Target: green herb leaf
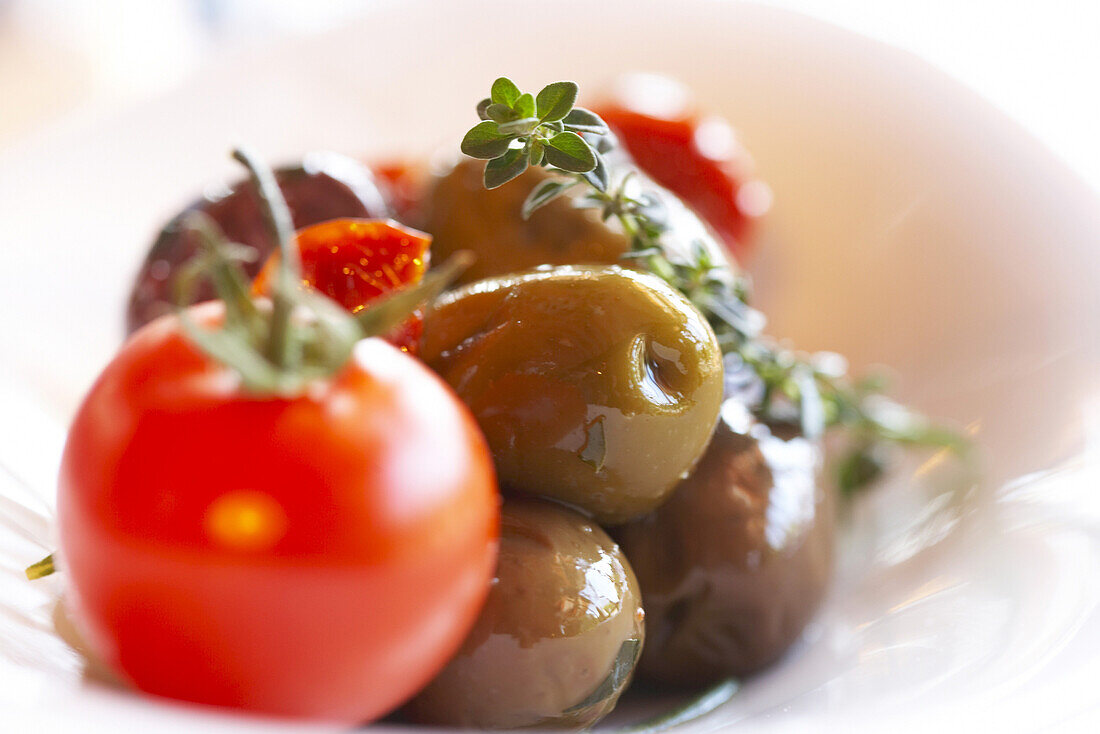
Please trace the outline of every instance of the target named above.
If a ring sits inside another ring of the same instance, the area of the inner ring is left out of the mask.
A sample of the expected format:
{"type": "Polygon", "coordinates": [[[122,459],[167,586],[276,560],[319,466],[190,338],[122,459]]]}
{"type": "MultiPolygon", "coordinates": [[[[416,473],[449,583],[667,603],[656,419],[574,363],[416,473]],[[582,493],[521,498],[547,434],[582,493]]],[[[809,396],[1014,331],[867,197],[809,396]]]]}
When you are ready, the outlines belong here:
{"type": "Polygon", "coordinates": [[[519,97],[519,89],[514,81],[505,76],[497,78],[494,82],[492,90],[489,94],[495,102],[509,107],[513,107],[519,97]]]}
{"type": "Polygon", "coordinates": [[[546,142],[546,158],[549,163],[566,171],[577,173],[583,173],[595,169],[597,165],[595,153],[591,148],[578,134],[566,131],[555,135],[546,142]]]}
{"type": "Polygon", "coordinates": [[[548,179],[543,181],[531,190],[522,207],[522,216],[525,221],[538,209],[564,194],[571,188],[576,185],[575,181],[548,179]]]}
{"type": "Polygon", "coordinates": [[[580,133],[591,133],[597,135],[606,135],[609,131],[609,127],[597,114],[584,108],[574,107],[563,119],[564,126],[568,129],[580,133]]]}
{"type": "Polygon", "coordinates": [[[537,115],[541,121],[550,122],[560,120],[567,116],[572,109],[578,95],[578,87],[574,82],[566,81],[550,83],[538,93],[536,100],[537,115]]]}
{"type": "Polygon", "coordinates": [[[528,155],[530,166],[540,166],[543,162],[545,146],[538,138],[531,138],[528,142],[528,155]]]}
{"type": "Polygon", "coordinates": [[[872,483],[882,476],[885,470],[883,458],[874,443],[865,443],[851,451],[841,460],[837,464],[835,468],[837,485],[842,496],[850,496],[860,489],[872,483]]]}
{"type": "Polygon", "coordinates": [[[493,83],[491,89],[491,98],[492,102],[502,104],[512,108],[516,101],[520,96],[520,91],[513,81],[506,77],[499,77],[493,83]]]}
{"type": "Polygon", "coordinates": [[[603,156],[598,153],[595,153],[596,164],[595,168],[582,174],[586,181],[598,191],[602,193],[606,192],[610,185],[610,177],[603,156]]]}
{"type": "Polygon", "coordinates": [[[485,113],[488,118],[498,123],[506,123],[518,119],[521,115],[511,107],[500,103],[492,103],[486,107],[485,113]]]}
{"type": "Polygon", "coordinates": [[[488,160],[493,159],[505,154],[509,148],[510,142],[515,136],[500,133],[498,123],[491,121],[484,121],[475,126],[468,131],[461,142],[461,150],[465,155],[475,158],[488,160]]]}
{"type": "Polygon", "coordinates": [[[490,118],[487,112],[488,107],[492,104],[492,100],[489,98],[485,98],[478,103],[477,108],[477,113],[480,120],[489,120],[490,118]]]}
{"type": "Polygon", "coordinates": [[[499,129],[500,133],[507,135],[512,135],[521,136],[530,134],[539,123],[536,117],[525,117],[513,121],[500,124],[499,129]]]}
{"type": "Polygon", "coordinates": [[[53,553],[30,566],[25,569],[25,574],[28,580],[36,580],[52,574],[57,570],[53,553]]]}
{"type": "Polygon", "coordinates": [[[807,437],[815,440],[820,438],[824,432],[825,426],[825,414],[817,384],[812,369],[807,365],[803,364],[795,367],[792,371],[792,382],[797,385],[797,392],[796,396],[799,401],[800,425],[802,433],[807,437]]]}
{"type": "Polygon", "coordinates": [[[535,101],[531,94],[524,92],[516,101],[513,106],[518,116],[525,117],[531,117],[535,116],[536,108],[535,101]]]}
{"type": "Polygon", "coordinates": [[[487,189],[494,189],[522,174],[528,166],[528,159],[522,148],[511,148],[502,155],[489,161],[484,172],[484,184],[487,189]]]}

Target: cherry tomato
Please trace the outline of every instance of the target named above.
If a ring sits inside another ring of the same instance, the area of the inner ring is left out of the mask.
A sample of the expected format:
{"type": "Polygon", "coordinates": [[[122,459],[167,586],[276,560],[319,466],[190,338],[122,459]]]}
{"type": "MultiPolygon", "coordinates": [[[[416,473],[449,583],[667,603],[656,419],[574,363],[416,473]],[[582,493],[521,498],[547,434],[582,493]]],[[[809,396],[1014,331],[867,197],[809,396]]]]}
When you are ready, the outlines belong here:
{"type": "MultiPolygon", "coordinates": [[[[174,698],[283,715],[356,723],[384,715],[428,682],[456,650],[477,615],[492,579],[498,531],[498,495],[487,446],[467,411],[446,386],[421,363],[377,338],[360,341],[346,367],[294,398],[242,393],[235,372],[204,355],[182,334],[178,318],[167,315],[136,332],[101,375],[76,415],[64,452],[59,482],[60,559],[68,578],[76,614],[94,652],[141,690],[174,698]]],[[[221,320],[222,305],[211,303],[189,309],[196,321],[210,325],[221,320]]]]}
{"type": "Polygon", "coordinates": [[[742,259],[748,252],[753,221],[770,207],[771,195],[766,185],[754,178],[752,160],[739,144],[728,122],[716,116],[700,116],[683,86],[662,76],[634,75],[623,81],[611,101],[596,110],[611,127],[640,168],[657,182],[674,192],[696,211],[721,237],[735,258],[742,259]]]}
{"type": "MultiPolygon", "coordinates": [[[[302,278],[305,283],[338,302],[354,314],[381,295],[406,285],[418,282],[426,270],[431,237],[388,220],[339,219],[313,225],[298,231],[297,241],[301,257],[302,278]]],[[[388,336],[388,341],[408,352],[416,353],[422,330],[422,317],[419,311],[388,336]]],[[[266,295],[278,266],[278,257],[274,254],[265,264],[253,283],[254,293],[266,295]]]]}

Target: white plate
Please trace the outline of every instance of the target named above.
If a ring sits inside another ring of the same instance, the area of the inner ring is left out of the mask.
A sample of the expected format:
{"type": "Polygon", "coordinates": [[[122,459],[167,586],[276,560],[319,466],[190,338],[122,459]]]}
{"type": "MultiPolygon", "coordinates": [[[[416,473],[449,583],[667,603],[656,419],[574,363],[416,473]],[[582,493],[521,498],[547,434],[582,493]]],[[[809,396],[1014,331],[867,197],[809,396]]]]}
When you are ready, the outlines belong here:
{"type": "Polygon", "coordinates": [[[971,92],[909,55],[802,16],[734,3],[559,2],[429,2],[377,3],[363,21],[334,33],[226,59],[183,88],[109,120],[45,134],[0,158],[0,402],[0,457],[21,482],[0,473],[0,719],[34,732],[187,731],[269,730],[274,725],[152,701],[81,680],[79,659],[53,634],[48,613],[54,583],[27,584],[19,570],[50,545],[45,522],[64,421],[118,342],[124,292],[155,227],[204,183],[232,170],[224,155],[233,142],[247,141],[274,160],[319,147],[354,152],[426,151],[453,143],[491,79],[506,72],[528,87],[564,76],[596,89],[621,70],[669,71],[693,86],[708,106],[734,119],[777,197],[756,271],[760,299],[774,330],[807,348],[833,348],[850,356],[857,369],[877,361],[897,368],[900,397],[974,431],[982,453],[983,482],[964,498],[943,493],[942,468],[919,466],[856,508],[846,533],[838,579],[823,611],[793,654],[696,727],[700,731],[746,719],[760,728],[869,726],[971,722],[1013,731],[1096,720],[1100,671],[1100,515],[1095,458],[1100,412],[1100,221],[1095,195],[1041,146],[971,92]]]}

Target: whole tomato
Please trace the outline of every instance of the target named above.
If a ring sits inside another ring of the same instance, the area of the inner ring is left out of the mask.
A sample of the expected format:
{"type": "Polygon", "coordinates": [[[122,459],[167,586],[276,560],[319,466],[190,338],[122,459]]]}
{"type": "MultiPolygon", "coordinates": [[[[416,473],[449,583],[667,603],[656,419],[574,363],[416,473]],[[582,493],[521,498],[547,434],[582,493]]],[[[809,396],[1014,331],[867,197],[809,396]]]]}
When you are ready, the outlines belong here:
{"type": "MultiPolygon", "coordinates": [[[[246,392],[234,371],[209,357],[182,333],[178,317],[167,315],[136,332],[100,376],[75,417],[64,452],[59,484],[60,553],[77,617],[93,650],[139,689],[174,698],[275,714],[356,723],[383,715],[417,691],[447,662],[474,621],[492,578],[498,531],[498,499],[490,456],[475,423],[450,390],[421,363],[376,337],[358,342],[346,366],[292,398],[246,392]]],[[[206,304],[189,310],[197,324],[209,326],[222,320],[221,304],[206,304]]]]}

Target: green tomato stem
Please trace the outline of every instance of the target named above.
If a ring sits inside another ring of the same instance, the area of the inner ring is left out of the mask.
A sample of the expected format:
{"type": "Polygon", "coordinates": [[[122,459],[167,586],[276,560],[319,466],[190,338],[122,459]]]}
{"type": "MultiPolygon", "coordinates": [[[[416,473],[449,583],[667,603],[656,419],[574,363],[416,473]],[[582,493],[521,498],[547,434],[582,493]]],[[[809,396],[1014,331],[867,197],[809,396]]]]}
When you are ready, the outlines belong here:
{"type": "Polygon", "coordinates": [[[249,149],[241,147],[233,150],[233,157],[247,168],[261,202],[260,208],[272,238],[277,244],[279,255],[279,269],[272,290],[272,312],[270,338],[267,344],[267,358],[280,369],[290,367],[291,317],[294,305],[291,291],[299,287],[301,276],[300,255],[297,248],[292,217],[288,206],[271,169],[260,161],[249,149]]]}

